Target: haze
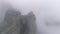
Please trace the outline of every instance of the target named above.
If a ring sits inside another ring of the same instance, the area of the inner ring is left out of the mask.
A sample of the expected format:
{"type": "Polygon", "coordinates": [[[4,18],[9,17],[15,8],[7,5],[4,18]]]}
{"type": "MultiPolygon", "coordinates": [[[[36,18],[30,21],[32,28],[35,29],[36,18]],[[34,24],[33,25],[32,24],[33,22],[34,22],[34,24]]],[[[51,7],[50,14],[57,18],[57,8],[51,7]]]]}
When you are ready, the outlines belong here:
{"type": "Polygon", "coordinates": [[[40,34],[60,34],[60,27],[58,26],[51,26],[47,27],[45,24],[46,21],[50,21],[50,23],[53,22],[60,22],[60,0],[2,0],[8,3],[12,4],[12,6],[14,6],[16,8],[20,10],[23,15],[29,13],[27,12],[33,11],[36,16],[37,20],[36,19],[37,29],[37,33],[40,34]]]}

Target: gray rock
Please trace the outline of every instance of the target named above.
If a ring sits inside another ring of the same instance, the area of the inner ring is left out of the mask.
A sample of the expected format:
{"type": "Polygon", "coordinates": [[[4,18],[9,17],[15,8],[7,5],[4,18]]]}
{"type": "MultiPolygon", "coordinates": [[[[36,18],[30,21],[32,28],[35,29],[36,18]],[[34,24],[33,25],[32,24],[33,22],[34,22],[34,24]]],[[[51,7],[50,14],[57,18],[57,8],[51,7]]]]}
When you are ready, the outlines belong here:
{"type": "Polygon", "coordinates": [[[27,15],[22,16],[22,18],[20,22],[22,25],[23,23],[21,30],[21,34],[36,34],[36,22],[35,24],[36,19],[34,14],[32,13],[34,12],[31,12],[27,15]]]}
{"type": "Polygon", "coordinates": [[[6,8],[7,12],[6,10],[5,13],[6,11],[5,16],[3,21],[0,25],[0,34],[35,34],[36,30],[36,22],[35,24],[36,19],[35,14],[34,16],[33,12],[28,13],[30,14],[25,15],[21,15],[21,13],[17,10],[9,6],[8,7],[3,8],[5,9],[6,8]],[[1,25],[2,24],[4,25],[1,25]]]}
{"type": "MultiPolygon", "coordinates": [[[[19,22],[20,18],[20,12],[13,10],[8,10],[6,13],[4,21],[4,27],[3,25],[1,34],[19,34],[20,32],[20,20],[19,22]]],[[[1,30],[0,29],[0,31],[1,31],[1,30]]]]}

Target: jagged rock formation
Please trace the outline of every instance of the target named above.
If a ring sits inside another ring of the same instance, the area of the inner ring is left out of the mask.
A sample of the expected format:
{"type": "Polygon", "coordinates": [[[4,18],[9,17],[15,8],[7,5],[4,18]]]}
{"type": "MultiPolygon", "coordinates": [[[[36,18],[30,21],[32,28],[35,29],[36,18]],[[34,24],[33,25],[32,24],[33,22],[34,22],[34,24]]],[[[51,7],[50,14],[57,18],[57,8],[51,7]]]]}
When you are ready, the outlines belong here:
{"type": "Polygon", "coordinates": [[[20,18],[20,14],[21,16],[20,12],[17,11],[12,9],[9,9],[6,13],[4,21],[4,27],[2,28],[5,28],[1,30],[3,30],[1,34],[19,34],[20,30],[20,20],[19,22],[20,18]]]}
{"type": "Polygon", "coordinates": [[[34,12],[30,12],[27,16],[28,17],[26,17],[28,21],[29,33],[30,34],[35,34],[36,32],[36,21],[35,23],[36,19],[36,18],[34,14],[32,13],[34,12]]]}
{"type": "MultiPolygon", "coordinates": [[[[4,25],[1,26],[0,24],[0,34],[35,34],[36,30],[36,25],[35,21],[36,19],[34,14],[32,13],[34,12],[31,12],[26,15],[21,15],[21,13],[17,10],[13,8],[8,6],[7,10],[6,11],[4,19],[2,23],[4,25]]],[[[6,7],[5,6],[5,8],[6,8],[6,7]]]]}
{"type": "Polygon", "coordinates": [[[34,14],[32,13],[34,12],[31,12],[27,15],[22,16],[22,18],[20,22],[22,22],[20,23],[24,25],[22,25],[23,27],[21,29],[21,34],[35,34],[36,32],[36,25],[35,21],[36,19],[34,14]]]}

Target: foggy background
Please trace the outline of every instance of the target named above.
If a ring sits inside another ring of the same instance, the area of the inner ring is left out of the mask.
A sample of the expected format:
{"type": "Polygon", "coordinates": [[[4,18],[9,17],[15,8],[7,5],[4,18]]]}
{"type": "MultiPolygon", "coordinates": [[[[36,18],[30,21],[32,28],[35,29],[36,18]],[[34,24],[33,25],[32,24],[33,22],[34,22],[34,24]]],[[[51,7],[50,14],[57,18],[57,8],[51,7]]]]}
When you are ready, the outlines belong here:
{"type": "MultiPolygon", "coordinates": [[[[1,3],[4,2],[12,4],[12,6],[13,6],[18,9],[20,10],[23,15],[29,13],[31,11],[33,11],[36,17],[37,30],[37,33],[40,34],[60,34],[60,25],[56,26],[54,25],[50,26],[46,26],[46,22],[48,21],[50,23],[56,23],[54,22],[60,23],[60,0],[0,0],[1,3]]],[[[4,11],[2,12],[0,12],[0,15],[3,16],[4,15],[4,11]]],[[[1,8],[0,11],[2,11],[1,8]]]]}

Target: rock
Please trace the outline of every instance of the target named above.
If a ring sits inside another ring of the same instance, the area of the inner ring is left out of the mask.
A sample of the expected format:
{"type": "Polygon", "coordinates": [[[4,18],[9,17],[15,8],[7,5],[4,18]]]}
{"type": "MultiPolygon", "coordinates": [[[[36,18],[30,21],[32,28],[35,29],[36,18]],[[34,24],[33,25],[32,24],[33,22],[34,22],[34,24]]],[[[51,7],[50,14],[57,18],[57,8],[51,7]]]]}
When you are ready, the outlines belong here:
{"type": "Polygon", "coordinates": [[[36,30],[36,22],[35,24],[36,19],[35,14],[34,16],[33,12],[28,13],[30,14],[25,15],[21,15],[21,13],[17,10],[13,8],[8,5],[8,6],[7,8],[7,4],[5,8],[4,6],[4,10],[6,7],[6,9],[5,13],[6,11],[5,16],[3,21],[0,25],[0,34],[35,34],[36,30]],[[4,25],[1,25],[2,24],[4,25]]]}
{"type": "Polygon", "coordinates": [[[1,29],[4,31],[0,34],[19,34],[20,32],[20,20],[19,22],[20,18],[20,14],[21,16],[20,12],[13,10],[8,10],[6,13],[4,21],[4,27],[3,28],[5,29],[1,29]]]}
{"type": "Polygon", "coordinates": [[[25,15],[22,17],[22,22],[21,23],[23,23],[23,25],[22,25],[23,27],[21,28],[21,34],[36,34],[36,23],[35,22],[36,21],[35,15],[33,14],[33,12],[31,12],[28,15],[25,15]],[[22,30],[24,30],[22,31],[22,30]],[[23,25],[24,25],[24,26],[23,25]]]}

